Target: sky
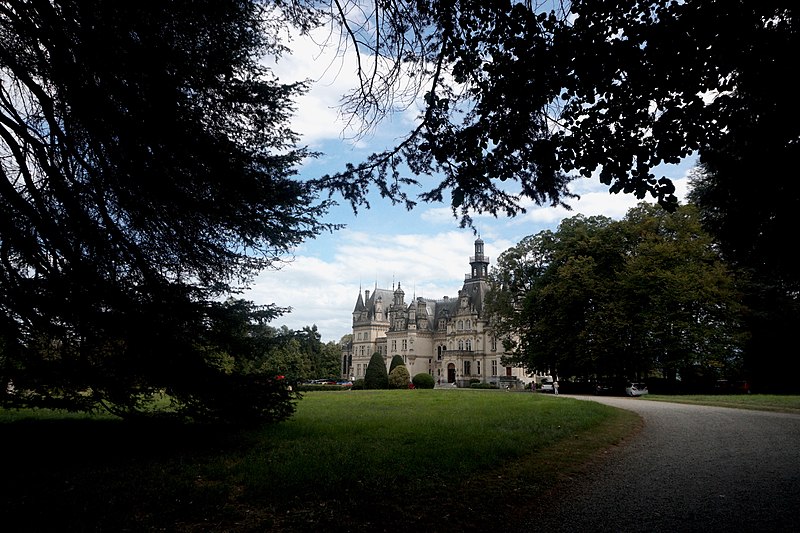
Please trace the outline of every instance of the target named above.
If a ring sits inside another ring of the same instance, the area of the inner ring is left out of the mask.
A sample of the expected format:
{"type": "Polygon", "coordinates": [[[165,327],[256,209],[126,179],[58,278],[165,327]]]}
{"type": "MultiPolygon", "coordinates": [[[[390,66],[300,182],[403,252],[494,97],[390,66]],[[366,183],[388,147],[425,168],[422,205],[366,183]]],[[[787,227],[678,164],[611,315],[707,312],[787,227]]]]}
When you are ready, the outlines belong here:
{"type": "MultiPolygon", "coordinates": [[[[470,268],[469,256],[474,254],[475,233],[470,229],[461,229],[447,204],[419,204],[411,211],[371,194],[369,210],[360,209],[356,215],[348,204],[342,202],[330,211],[325,221],[345,225],[344,229],[321,235],[298,246],[277,269],[261,272],[240,297],[262,304],[272,304],[292,308],[290,312],[273,321],[271,325],[298,330],[316,324],[323,342],[338,341],[352,330],[352,313],[360,290],[389,289],[401,284],[408,304],[415,296],[436,299],[457,295],[470,268]]],[[[340,117],[338,106],[341,96],[355,83],[354,64],[351,56],[337,56],[335,47],[320,47],[325,37],[317,33],[315,40],[295,38],[291,45],[293,52],[280,58],[272,67],[282,82],[309,79],[313,81],[312,89],[298,100],[292,128],[301,135],[301,144],[321,153],[319,157],[306,161],[299,170],[300,177],[310,179],[343,169],[346,162],[358,163],[372,152],[383,148],[412,128],[416,107],[387,118],[368,136],[355,138],[340,117]]],[[[603,215],[618,220],[639,201],[632,195],[612,194],[595,177],[573,181],[569,189],[581,197],[571,202],[572,212],[559,207],[527,205],[527,213],[513,218],[473,215],[474,222],[492,267],[500,254],[526,237],[547,229],[555,230],[562,219],[579,214],[588,216],[603,215]]],[[[695,162],[690,159],[680,164],[656,169],[656,173],[672,179],[679,199],[684,200],[688,187],[688,175],[695,162]]]]}

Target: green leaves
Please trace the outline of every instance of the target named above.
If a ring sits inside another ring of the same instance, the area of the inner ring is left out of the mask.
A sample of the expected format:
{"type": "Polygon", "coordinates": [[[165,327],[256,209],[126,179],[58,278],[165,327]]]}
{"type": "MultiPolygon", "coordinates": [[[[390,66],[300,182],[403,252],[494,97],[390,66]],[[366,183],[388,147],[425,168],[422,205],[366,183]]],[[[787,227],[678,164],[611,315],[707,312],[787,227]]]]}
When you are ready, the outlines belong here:
{"type": "Polygon", "coordinates": [[[672,379],[680,372],[693,372],[700,367],[707,373],[722,375],[740,370],[744,334],[742,301],[731,271],[722,263],[709,236],[701,230],[697,209],[684,205],[671,214],[656,205],[640,204],[618,223],[604,217],[574,217],[564,220],[555,234],[545,232],[526,238],[516,247],[503,253],[491,275],[495,285],[488,303],[496,330],[517,344],[510,360],[533,370],[550,370],[564,377],[637,379],[658,373],[672,379]]]}

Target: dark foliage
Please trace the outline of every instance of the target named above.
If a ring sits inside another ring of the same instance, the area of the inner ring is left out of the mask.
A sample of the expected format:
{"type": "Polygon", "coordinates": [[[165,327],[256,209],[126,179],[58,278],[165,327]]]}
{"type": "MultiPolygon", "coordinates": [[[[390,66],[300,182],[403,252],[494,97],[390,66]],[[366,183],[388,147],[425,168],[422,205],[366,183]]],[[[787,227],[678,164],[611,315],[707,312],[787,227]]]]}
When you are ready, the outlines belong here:
{"type": "Polygon", "coordinates": [[[401,355],[394,355],[390,363],[389,372],[390,373],[398,366],[402,366],[405,364],[401,355]]]}
{"type": "MultiPolygon", "coordinates": [[[[228,417],[237,398],[245,416],[258,412],[269,420],[287,416],[287,396],[260,377],[241,374],[244,356],[231,347],[234,369],[220,370],[214,354],[224,349],[206,344],[219,322],[217,300],[301,241],[327,228],[317,220],[326,208],[308,185],[293,178],[294,166],[308,153],[295,147],[296,137],[287,127],[293,98],[305,88],[302,84],[279,84],[258,61],[263,54],[281,52],[268,30],[279,22],[257,2],[222,1],[141,3],[59,0],[52,2],[6,1],[0,8],[0,238],[0,378],[13,381],[19,393],[10,400],[32,404],[62,402],[69,408],[86,409],[101,404],[114,405],[121,412],[135,411],[142,396],[166,388],[198,417],[228,417]]],[[[268,316],[277,316],[279,309],[267,308],[268,316]]]]}
{"type": "Polygon", "coordinates": [[[412,382],[415,388],[422,389],[433,389],[435,386],[435,382],[434,377],[427,373],[419,373],[412,377],[412,382]]]}
{"type": "MultiPolygon", "coordinates": [[[[666,0],[605,2],[579,1],[567,2],[418,2],[368,3],[365,9],[375,24],[366,27],[339,12],[345,36],[358,44],[358,50],[387,58],[385,70],[373,73],[361,70],[363,83],[346,100],[352,113],[373,126],[381,115],[410,100],[408,93],[392,89],[403,75],[411,74],[414,88],[427,90],[419,124],[400,144],[327,180],[356,205],[363,201],[362,190],[374,183],[382,194],[411,205],[416,201],[399,188],[423,174],[442,179],[438,185],[419,196],[424,201],[443,201],[448,192],[453,212],[467,225],[472,211],[505,214],[523,213],[520,196],[540,204],[570,201],[566,186],[572,178],[597,176],[615,192],[650,195],[671,210],[677,205],[672,182],[655,174],[656,166],[733,143],[751,145],[761,159],[793,160],[786,156],[796,148],[800,123],[796,106],[787,105],[785,93],[779,90],[782,75],[794,68],[798,21],[795,5],[785,0],[683,1],[666,0]],[[760,142],[761,132],[770,133],[760,142]]],[[[769,178],[787,181],[780,171],[769,178]]]]}
{"type": "Polygon", "coordinates": [[[364,389],[387,389],[389,385],[389,377],[385,362],[382,355],[376,351],[372,356],[365,372],[364,383],[364,389]]]}
{"type": "Polygon", "coordinates": [[[605,217],[574,217],[564,220],[555,234],[547,231],[528,238],[501,255],[492,275],[496,287],[487,300],[487,310],[492,313],[495,330],[506,336],[507,363],[520,364],[532,371],[550,370],[561,379],[576,377],[585,382],[600,380],[644,380],[658,373],[669,380],[740,378],[742,371],[742,353],[748,336],[743,324],[746,313],[734,274],[720,259],[711,238],[701,230],[697,208],[682,205],[673,214],[646,203],[628,211],[624,220],[615,222],[605,217]]]}

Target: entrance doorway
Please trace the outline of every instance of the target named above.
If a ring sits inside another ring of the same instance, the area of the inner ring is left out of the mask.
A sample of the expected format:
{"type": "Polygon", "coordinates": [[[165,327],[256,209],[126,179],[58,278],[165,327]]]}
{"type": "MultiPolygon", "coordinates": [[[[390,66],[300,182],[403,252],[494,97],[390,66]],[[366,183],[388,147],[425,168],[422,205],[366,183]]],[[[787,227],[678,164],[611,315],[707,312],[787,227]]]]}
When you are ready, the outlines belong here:
{"type": "Polygon", "coordinates": [[[453,363],[449,363],[447,369],[447,379],[448,383],[455,383],[456,371],[455,366],[453,363]]]}

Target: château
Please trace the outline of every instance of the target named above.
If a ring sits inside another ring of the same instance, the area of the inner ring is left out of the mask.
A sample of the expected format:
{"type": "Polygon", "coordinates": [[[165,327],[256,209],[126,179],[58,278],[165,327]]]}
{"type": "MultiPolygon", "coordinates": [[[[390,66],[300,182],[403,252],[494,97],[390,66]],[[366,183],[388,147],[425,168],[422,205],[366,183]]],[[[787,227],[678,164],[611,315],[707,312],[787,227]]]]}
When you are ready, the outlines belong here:
{"type": "Polygon", "coordinates": [[[504,355],[502,341],[495,336],[484,308],[485,298],[490,289],[488,278],[489,258],[484,255],[484,241],[479,238],[474,242],[474,253],[469,262],[471,270],[465,277],[464,285],[455,298],[446,296],[437,300],[417,297],[407,304],[401,282],[391,289],[360,290],[352,315],[352,341],[343,347],[342,371],[345,378],[362,379],[372,356],[376,351],[383,356],[387,367],[395,355],[401,356],[411,376],[421,373],[430,373],[439,387],[444,385],[464,387],[477,382],[516,388],[530,380],[522,368],[503,365],[501,360],[504,355]]]}

